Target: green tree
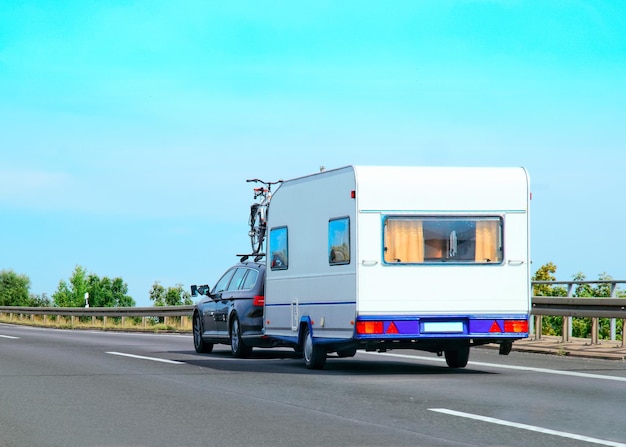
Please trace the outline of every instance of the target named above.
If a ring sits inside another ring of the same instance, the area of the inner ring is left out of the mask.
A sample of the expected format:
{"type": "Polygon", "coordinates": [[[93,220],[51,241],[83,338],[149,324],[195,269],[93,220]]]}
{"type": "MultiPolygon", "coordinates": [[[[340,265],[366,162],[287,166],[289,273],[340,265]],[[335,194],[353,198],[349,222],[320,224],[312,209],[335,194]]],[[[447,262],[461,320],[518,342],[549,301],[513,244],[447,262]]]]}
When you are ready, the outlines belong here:
{"type": "Polygon", "coordinates": [[[63,307],[81,307],[85,306],[85,294],[87,291],[86,276],[87,274],[85,269],[80,266],[76,266],[69,280],[69,283],[64,280],[60,280],[57,290],[52,296],[52,298],[56,306],[63,307]]]}
{"type": "MultiPolygon", "coordinates": [[[[574,296],[584,298],[609,298],[612,294],[612,288],[610,283],[600,283],[598,284],[581,284],[576,286],[574,296]]],[[[589,317],[576,317],[572,319],[572,336],[583,338],[587,338],[591,336],[592,326],[592,319],[589,317]]],[[[599,318],[598,322],[599,326],[599,339],[610,339],[610,318],[599,318]]],[[[605,281],[610,281],[614,279],[606,273],[599,274],[598,280],[605,281]]],[[[573,281],[586,281],[586,276],[580,272],[573,277],[573,281]]],[[[617,332],[621,332],[622,320],[617,320],[617,332]]],[[[621,295],[619,289],[616,289],[616,297],[621,295]]]]}
{"type": "Polygon", "coordinates": [[[155,281],[149,293],[149,299],[154,302],[154,306],[166,306],[189,305],[193,304],[193,301],[189,292],[183,289],[182,283],[172,287],[171,286],[166,289],[159,281],[155,281]]]}
{"type": "MultiPolygon", "coordinates": [[[[550,284],[535,284],[533,290],[534,296],[567,296],[567,289],[561,286],[557,286],[550,284]]],[[[556,265],[550,262],[540,267],[532,278],[532,281],[556,281],[556,277],[554,275],[557,269],[556,265]]]]}
{"type": "Polygon", "coordinates": [[[50,298],[48,297],[46,293],[43,293],[40,295],[31,294],[29,298],[29,302],[28,306],[33,307],[52,307],[52,302],[50,298]]]}
{"type": "Polygon", "coordinates": [[[30,302],[29,292],[30,284],[30,279],[25,275],[15,273],[13,270],[2,270],[0,273],[0,306],[29,306],[30,302]]]}
{"type": "MultiPolygon", "coordinates": [[[[563,321],[561,316],[543,316],[542,321],[542,333],[546,335],[560,335],[562,332],[562,325],[563,321]]],[[[549,284],[534,284],[533,291],[534,296],[567,296],[567,289],[561,286],[549,284]]],[[[556,281],[556,277],[554,275],[557,269],[556,265],[550,262],[540,267],[532,278],[533,281],[556,281]]]]}
{"type": "Polygon", "coordinates": [[[105,277],[101,279],[96,275],[92,273],[87,274],[87,272],[82,266],[77,266],[74,271],[68,282],[60,280],[58,289],[53,295],[53,300],[56,305],[60,307],[82,307],[86,305],[85,294],[88,293],[89,305],[93,307],[131,307],[135,306],[135,301],[128,294],[128,285],[119,277],[112,279],[105,277]]]}
{"type": "MultiPolygon", "coordinates": [[[[572,296],[582,298],[605,297],[611,297],[611,284],[605,283],[598,284],[580,284],[575,286],[572,296]]],[[[592,319],[585,317],[574,317],[572,320],[572,337],[588,338],[591,334],[592,324],[592,319]]],[[[562,335],[563,321],[563,317],[559,316],[543,316],[542,321],[542,333],[548,335],[562,335]]],[[[533,290],[534,296],[567,296],[567,288],[562,286],[547,284],[535,284],[533,290]]],[[[549,263],[540,267],[532,278],[533,281],[555,281],[556,265],[549,263]]],[[[606,318],[599,318],[599,338],[609,338],[610,334],[610,319],[606,318]]],[[[586,277],[581,271],[572,277],[572,281],[586,281],[586,277]]],[[[603,272],[598,279],[601,280],[612,280],[611,276],[603,272]]],[[[617,320],[616,324],[617,332],[621,332],[623,324],[623,320],[617,320]]],[[[614,292],[616,296],[625,296],[624,292],[618,289],[614,292]]]]}

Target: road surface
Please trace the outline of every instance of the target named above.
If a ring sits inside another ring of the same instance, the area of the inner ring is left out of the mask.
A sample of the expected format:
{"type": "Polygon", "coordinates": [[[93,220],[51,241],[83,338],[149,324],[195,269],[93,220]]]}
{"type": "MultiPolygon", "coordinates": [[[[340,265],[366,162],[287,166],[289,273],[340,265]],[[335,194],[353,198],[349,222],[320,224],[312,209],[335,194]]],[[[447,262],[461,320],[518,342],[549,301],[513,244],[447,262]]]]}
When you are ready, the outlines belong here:
{"type": "Polygon", "coordinates": [[[603,446],[626,447],[626,425],[623,418],[626,399],[626,363],[619,361],[582,359],[517,352],[500,357],[494,349],[473,348],[466,369],[451,370],[434,354],[410,351],[393,351],[383,354],[359,352],[354,359],[329,358],[325,370],[309,371],[290,349],[255,350],[251,359],[233,359],[226,347],[217,347],[212,354],[196,355],[190,335],[148,334],[44,329],[0,324],[0,447],[71,446],[407,446],[603,446]]]}

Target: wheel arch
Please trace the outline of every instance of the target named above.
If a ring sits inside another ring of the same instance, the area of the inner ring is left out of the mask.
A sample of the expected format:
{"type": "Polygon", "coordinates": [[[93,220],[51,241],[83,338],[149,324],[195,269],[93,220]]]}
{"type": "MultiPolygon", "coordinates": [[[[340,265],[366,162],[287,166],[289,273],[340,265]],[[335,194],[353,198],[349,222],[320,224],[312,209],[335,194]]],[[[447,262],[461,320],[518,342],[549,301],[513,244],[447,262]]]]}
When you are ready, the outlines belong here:
{"type": "Polygon", "coordinates": [[[308,316],[303,316],[300,320],[298,328],[298,339],[297,344],[298,348],[302,350],[304,348],[305,336],[305,327],[310,331],[312,337],[314,336],[314,332],[310,317],[308,316]]]}

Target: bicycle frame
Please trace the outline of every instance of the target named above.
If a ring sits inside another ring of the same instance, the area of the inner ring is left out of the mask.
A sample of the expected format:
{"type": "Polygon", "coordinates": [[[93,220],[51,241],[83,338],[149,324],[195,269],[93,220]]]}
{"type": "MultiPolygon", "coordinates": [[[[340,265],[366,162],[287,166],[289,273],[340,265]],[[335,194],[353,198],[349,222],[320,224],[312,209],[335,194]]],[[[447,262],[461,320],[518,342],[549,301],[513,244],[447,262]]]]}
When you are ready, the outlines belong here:
{"type": "Polygon", "coordinates": [[[264,255],[261,251],[265,239],[267,216],[272,195],[271,190],[272,185],[279,184],[282,180],[274,182],[267,182],[257,179],[250,179],[246,181],[260,183],[266,186],[254,188],[254,199],[259,201],[252,204],[250,208],[249,224],[250,228],[248,234],[251,238],[252,254],[258,256],[264,255]]]}

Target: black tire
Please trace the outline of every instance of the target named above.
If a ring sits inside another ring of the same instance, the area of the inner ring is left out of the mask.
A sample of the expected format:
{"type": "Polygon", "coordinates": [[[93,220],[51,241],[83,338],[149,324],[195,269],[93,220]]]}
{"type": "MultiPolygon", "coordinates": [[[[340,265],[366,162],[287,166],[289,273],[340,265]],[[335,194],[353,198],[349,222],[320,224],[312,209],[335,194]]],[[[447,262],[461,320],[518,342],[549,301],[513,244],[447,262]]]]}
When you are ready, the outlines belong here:
{"type": "Polygon", "coordinates": [[[265,228],[262,226],[257,226],[251,233],[251,240],[252,254],[262,253],[264,239],[265,237],[265,228]]]}
{"type": "Polygon", "coordinates": [[[451,368],[463,368],[467,365],[469,358],[469,354],[470,348],[468,344],[458,345],[453,349],[445,350],[445,358],[447,365],[451,368]]]}
{"type": "Polygon", "coordinates": [[[230,328],[231,352],[233,356],[237,358],[241,358],[248,357],[252,351],[252,347],[245,344],[241,337],[241,327],[239,321],[237,317],[235,317],[231,324],[230,328]]]}
{"type": "Polygon", "coordinates": [[[251,211],[249,219],[249,223],[250,229],[249,234],[251,241],[252,254],[256,254],[261,252],[264,239],[265,235],[265,228],[264,224],[261,220],[261,213],[259,212],[259,208],[260,204],[252,204],[251,207],[251,211]]]}
{"type": "Polygon", "coordinates": [[[202,337],[203,330],[202,326],[202,322],[198,313],[194,313],[193,320],[193,333],[194,347],[197,353],[211,353],[213,349],[214,344],[212,343],[205,342],[202,337]]]}
{"type": "Polygon", "coordinates": [[[303,356],[306,368],[309,369],[323,369],[326,362],[326,352],[319,344],[315,344],[313,341],[310,329],[307,325],[304,330],[304,337],[303,356]]]}
{"type": "Polygon", "coordinates": [[[252,229],[254,228],[256,219],[257,219],[257,213],[259,205],[258,203],[253,203],[250,208],[249,225],[252,229]]]}

